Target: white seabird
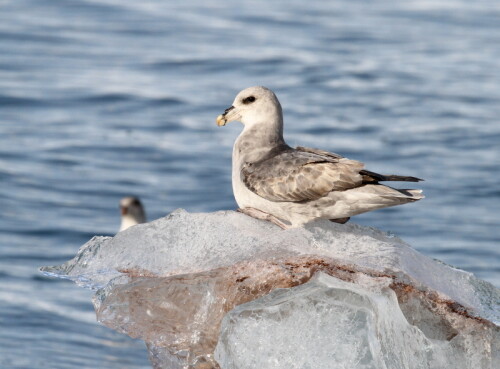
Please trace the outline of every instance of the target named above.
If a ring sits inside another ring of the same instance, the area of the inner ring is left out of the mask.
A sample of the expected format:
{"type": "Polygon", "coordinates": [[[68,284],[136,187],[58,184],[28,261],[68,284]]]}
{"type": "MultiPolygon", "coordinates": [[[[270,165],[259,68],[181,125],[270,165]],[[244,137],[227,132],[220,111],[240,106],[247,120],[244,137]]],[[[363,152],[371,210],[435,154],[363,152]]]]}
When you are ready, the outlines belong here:
{"type": "Polygon", "coordinates": [[[383,175],[366,170],[363,163],[345,158],[340,155],[321,150],[302,147],[293,148],[287,145],[283,138],[283,118],[281,105],[273,92],[267,88],[258,86],[245,89],[237,95],[231,107],[217,117],[217,126],[223,126],[230,121],[240,121],[244,126],[243,131],[235,141],[232,158],[232,183],[234,195],[240,211],[257,218],[269,220],[283,228],[297,227],[316,219],[322,218],[345,224],[351,216],[378,209],[413,202],[424,198],[421,190],[411,189],[396,189],[380,184],[381,181],[402,181],[417,182],[422,180],[414,177],[391,175],[383,175]]]}
{"type": "Polygon", "coordinates": [[[121,221],[121,225],[119,231],[122,231],[134,225],[146,222],[146,217],[144,209],[140,201],[137,197],[125,197],[120,200],[121,221]]]}

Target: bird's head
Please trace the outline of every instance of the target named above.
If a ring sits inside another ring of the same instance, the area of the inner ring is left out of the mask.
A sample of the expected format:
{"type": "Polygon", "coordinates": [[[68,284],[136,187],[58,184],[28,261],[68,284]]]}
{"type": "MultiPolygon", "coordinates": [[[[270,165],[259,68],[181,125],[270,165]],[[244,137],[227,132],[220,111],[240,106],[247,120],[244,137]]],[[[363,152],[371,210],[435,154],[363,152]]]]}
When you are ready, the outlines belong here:
{"type": "Polygon", "coordinates": [[[218,126],[223,126],[232,121],[239,121],[247,127],[262,123],[269,123],[275,121],[282,122],[282,111],[281,106],[275,94],[267,88],[259,86],[248,88],[238,93],[231,106],[224,111],[224,113],[218,116],[216,121],[218,126]]]}
{"type": "Polygon", "coordinates": [[[137,197],[125,197],[120,200],[121,224],[120,231],[125,229],[133,225],[142,223],[146,222],[146,218],[144,209],[140,201],[137,197]]]}

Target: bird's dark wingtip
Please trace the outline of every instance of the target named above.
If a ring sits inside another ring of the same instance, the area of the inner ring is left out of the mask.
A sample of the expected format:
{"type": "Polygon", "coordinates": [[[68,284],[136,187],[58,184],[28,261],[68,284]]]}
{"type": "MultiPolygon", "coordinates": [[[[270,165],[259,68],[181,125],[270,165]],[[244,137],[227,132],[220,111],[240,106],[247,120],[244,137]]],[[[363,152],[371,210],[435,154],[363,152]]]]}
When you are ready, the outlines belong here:
{"type": "Polygon", "coordinates": [[[414,182],[421,182],[425,180],[420,178],[414,177],[406,177],[401,181],[414,182]]]}

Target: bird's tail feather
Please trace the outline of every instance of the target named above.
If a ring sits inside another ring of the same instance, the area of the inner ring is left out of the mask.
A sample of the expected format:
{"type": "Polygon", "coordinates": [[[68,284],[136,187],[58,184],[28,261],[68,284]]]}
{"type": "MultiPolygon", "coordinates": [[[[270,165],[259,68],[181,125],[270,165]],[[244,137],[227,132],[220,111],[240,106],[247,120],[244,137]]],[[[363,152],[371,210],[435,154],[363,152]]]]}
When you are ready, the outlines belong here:
{"type": "Polygon", "coordinates": [[[382,185],[378,184],[379,185],[375,185],[374,189],[377,190],[379,197],[390,199],[399,202],[404,203],[417,201],[424,198],[423,191],[419,189],[396,189],[389,186],[382,185]]]}
{"type": "Polygon", "coordinates": [[[417,189],[396,189],[400,192],[407,196],[411,197],[411,201],[416,201],[425,198],[425,196],[421,193],[424,191],[417,189]]]}

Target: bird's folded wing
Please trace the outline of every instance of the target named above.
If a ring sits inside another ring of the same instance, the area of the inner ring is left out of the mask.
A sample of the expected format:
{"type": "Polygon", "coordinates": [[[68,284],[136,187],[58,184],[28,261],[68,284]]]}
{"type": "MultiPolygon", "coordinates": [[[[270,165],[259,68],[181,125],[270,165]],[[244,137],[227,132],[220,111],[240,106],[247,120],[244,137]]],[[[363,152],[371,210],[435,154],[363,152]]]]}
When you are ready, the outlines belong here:
{"type": "Polygon", "coordinates": [[[343,157],[341,155],[323,150],[314,148],[310,148],[298,146],[296,149],[297,151],[310,153],[319,155],[326,158],[333,159],[342,159],[343,157]]]}
{"type": "Polygon", "coordinates": [[[363,181],[362,177],[359,173],[363,167],[362,163],[344,158],[335,154],[313,149],[298,148],[286,150],[262,161],[244,165],[241,172],[242,180],[249,189],[260,196],[271,201],[282,202],[295,202],[315,200],[324,196],[333,191],[341,191],[360,186],[363,181]]]}

